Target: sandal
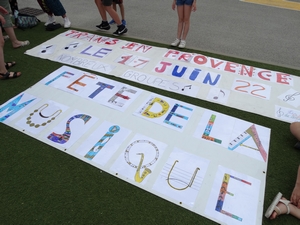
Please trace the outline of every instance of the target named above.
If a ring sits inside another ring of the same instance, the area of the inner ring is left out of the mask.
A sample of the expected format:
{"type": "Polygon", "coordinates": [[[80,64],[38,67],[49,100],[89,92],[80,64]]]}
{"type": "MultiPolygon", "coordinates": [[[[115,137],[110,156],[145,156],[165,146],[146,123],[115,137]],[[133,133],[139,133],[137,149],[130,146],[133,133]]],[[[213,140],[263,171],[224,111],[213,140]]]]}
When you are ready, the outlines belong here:
{"type": "Polygon", "coordinates": [[[11,62],[5,62],[5,67],[7,70],[17,64],[15,63],[17,62],[13,61],[11,62]]]}
{"type": "Polygon", "coordinates": [[[20,76],[21,76],[21,72],[7,72],[4,74],[0,73],[0,79],[3,80],[7,79],[16,78],[20,76]]]}
{"type": "Polygon", "coordinates": [[[26,41],[22,41],[19,43],[22,43],[18,46],[13,48],[16,48],[14,49],[26,46],[30,44],[31,43],[27,40],[26,41]]]}
{"type": "Polygon", "coordinates": [[[265,214],[266,219],[267,218],[271,218],[270,217],[275,210],[277,214],[277,216],[278,216],[282,214],[281,211],[278,206],[276,205],[280,202],[284,204],[287,208],[287,210],[286,214],[289,214],[290,212],[290,208],[289,206],[290,202],[289,200],[281,199],[282,195],[283,194],[279,192],[275,197],[272,202],[270,206],[268,208],[265,214]]]}

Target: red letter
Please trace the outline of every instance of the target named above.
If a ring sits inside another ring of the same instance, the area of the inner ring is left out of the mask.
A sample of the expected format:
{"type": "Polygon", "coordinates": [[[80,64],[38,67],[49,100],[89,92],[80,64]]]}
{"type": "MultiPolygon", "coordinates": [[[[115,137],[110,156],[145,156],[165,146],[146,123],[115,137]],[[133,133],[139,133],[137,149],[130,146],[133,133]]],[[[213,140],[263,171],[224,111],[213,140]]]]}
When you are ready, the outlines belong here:
{"type": "Polygon", "coordinates": [[[290,84],[289,81],[289,80],[293,80],[292,79],[289,74],[278,73],[276,74],[277,76],[277,82],[279,83],[286,84],[290,84]]]}
{"type": "Polygon", "coordinates": [[[160,64],[162,64],[162,67],[160,68],[156,67],[155,70],[156,72],[161,73],[162,73],[166,70],[167,66],[171,66],[172,64],[173,63],[165,62],[161,61],[160,64]]]}
{"type": "Polygon", "coordinates": [[[229,62],[227,62],[225,67],[225,71],[232,72],[232,73],[236,73],[236,68],[240,65],[235,63],[229,62]]]}
{"type": "Polygon", "coordinates": [[[168,56],[173,54],[178,55],[179,53],[179,51],[173,50],[170,50],[163,56],[167,58],[170,57],[168,56]]]}
{"type": "Polygon", "coordinates": [[[258,77],[259,77],[264,80],[270,81],[270,79],[272,76],[272,75],[271,71],[261,71],[258,73],[258,77]]]}
{"type": "Polygon", "coordinates": [[[178,58],[179,62],[181,60],[188,62],[189,62],[192,56],[192,54],[184,53],[178,58]]]}
{"type": "Polygon", "coordinates": [[[130,43],[128,44],[124,45],[126,46],[122,46],[122,49],[127,49],[131,50],[137,45],[139,44],[136,43],[130,43]]]}
{"type": "Polygon", "coordinates": [[[206,64],[207,62],[207,57],[203,55],[198,55],[196,56],[195,56],[193,60],[194,60],[195,63],[201,65],[202,64],[206,64]]]}
{"type": "Polygon", "coordinates": [[[242,65],[241,70],[241,74],[239,75],[248,75],[250,77],[254,76],[253,75],[253,67],[251,66],[249,66],[249,71],[245,65],[242,65]]]}

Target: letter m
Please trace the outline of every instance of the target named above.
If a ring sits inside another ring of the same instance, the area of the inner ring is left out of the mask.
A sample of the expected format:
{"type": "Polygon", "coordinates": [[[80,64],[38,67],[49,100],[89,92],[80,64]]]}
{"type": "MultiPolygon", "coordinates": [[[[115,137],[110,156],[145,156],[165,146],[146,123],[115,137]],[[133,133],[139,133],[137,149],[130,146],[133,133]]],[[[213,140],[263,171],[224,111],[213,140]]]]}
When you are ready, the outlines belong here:
{"type": "Polygon", "coordinates": [[[19,101],[20,101],[24,94],[22,94],[20,95],[11,101],[6,104],[1,106],[0,109],[0,114],[4,111],[6,110],[7,114],[1,117],[0,118],[0,122],[2,122],[4,121],[11,116],[29,104],[33,101],[35,100],[35,98],[22,103],[18,105],[19,101]]]}

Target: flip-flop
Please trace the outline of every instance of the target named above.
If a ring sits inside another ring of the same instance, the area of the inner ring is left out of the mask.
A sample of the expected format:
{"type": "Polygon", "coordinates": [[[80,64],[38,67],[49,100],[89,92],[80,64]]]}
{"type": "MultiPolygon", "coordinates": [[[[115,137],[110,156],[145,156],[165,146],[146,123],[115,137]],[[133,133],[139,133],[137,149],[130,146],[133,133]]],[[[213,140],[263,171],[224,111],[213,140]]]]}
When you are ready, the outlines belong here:
{"type": "Polygon", "coordinates": [[[14,47],[15,49],[18,48],[26,46],[30,44],[31,43],[27,40],[25,41],[21,41],[20,44],[21,42],[20,46],[14,47]]]}
{"type": "Polygon", "coordinates": [[[7,70],[17,64],[16,63],[15,61],[10,61],[12,62],[5,62],[5,67],[7,70]]]}
{"type": "Polygon", "coordinates": [[[21,72],[8,72],[4,74],[0,73],[0,79],[2,80],[16,78],[20,76],[21,76],[21,72]]]}
{"type": "Polygon", "coordinates": [[[279,202],[282,196],[282,193],[279,192],[275,197],[270,205],[266,211],[265,216],[267,218],[269,218],[272,214],[275,209],[275,208],[279,202]]]}

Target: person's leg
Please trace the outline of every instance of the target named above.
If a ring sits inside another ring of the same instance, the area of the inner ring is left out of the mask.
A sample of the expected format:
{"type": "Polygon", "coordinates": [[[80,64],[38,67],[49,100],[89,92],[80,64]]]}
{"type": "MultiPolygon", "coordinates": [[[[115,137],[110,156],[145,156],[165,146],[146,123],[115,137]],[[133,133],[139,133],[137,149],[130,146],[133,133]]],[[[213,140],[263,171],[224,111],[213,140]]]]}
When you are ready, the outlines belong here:
{"type": "MultiPolygon", "coordinates": [[[[300,209],[298,208],[294,205],[290,203],[289,202],[288,206],[290,210],[290,214],[294,216],[299,219],[300,219],[300,209]]],[[[277,205],[277,206],[279,209],[281,214],[279,215],[286,214],[288,210],[287,206],[284,203],[280,202],[277,205]]],[[[271,215],[270,218],[270,219],[274,219],[277,218],[278,214],[275,210],[271,215]]],[[[281,199],[285,200],[287,199],[283,198],[281,199]]]]}
{"type": "Polygon", "coordinates": [[[11,41],[13,48],[17,48],[28,45],[31,43],[28,40],[24,41],[19,41],[16,36],[14,30],[15,29],[11,26],[12,27],[4,27],[5,32],[6,32],[9,37],[9,38],[11,41]]]}
{"type": "Polygon", "coordinates": [[[48,19],[44,25],[46,26],[50,24],[55,23],[55,21],[56,21],[54,16],[52,12],[47,6],[45,0],[37,0],[38,3],[43,11],[48,15],[48,19]]]}
{"type": "Polygon", "coordinates": [[[124,5],[122,0],[119,4],[120,11],[122,24],[125,25],[126,25],[125,14],[125,10],[124,5]]]}
{"type": "Polygon", "coordinates": [[[37,0],[38,3],[43,11],[49,15],[50,15],[54,14],[52,12],[48,7],[45,1],[46,0],[37,0]]]}
{"type": "Polygon", "coordinates": [[[123,20],[125,20],[125,11],[123,3],[121,4],[119,4],[120,12],[122,21],[123,20]]]}
{"type": "MultiPolygon", "coordinates": [[[[6,64],[4,58],[4,54],[3,50],[4,44],[4,40],[2,30],[0,26],[0,79],[6,79],[19,77],[21,74],[21,72],[8,72],[6,68],[6,64]]],[[[15,62],[14,63],[15,65],[15,62]]]]}
{"type": "Polygon", "coordinates": [[[95,3],[98,9],[100,15],[102,19],[102,22],[98,25],[95,26],[101,30],[109,30],[110,28],[110,26],[107,20],[107,17],[104,5],[103,4],[102,0],[95,0],[95,3]]]}
{"type": "MultiPolygon", "coordinates": [[[[7,71],[5,65],[4,55],[3,51],[4,45],[4,38],[0,38],[0,72],[1,74],[5,74],[7,71]]],[[[3,37],[2,30],[1,28],[0,31],[0,37],[3,37]]]]}
{"type": "Polygon", "coordinates": [[[122,24],[120,19],[117,13],[113,8],[114,7],[108,6],[104,6],[105,11],[107,12],[116,23],[117,25],[121,25],[122,24]]]}
{"type": "Polygon", "coordinates": [[[69,28],[71,25],[71,23],[68,17],[67,16],[66,11],[64,7],[60,1],[61,0],[44,0],[48,8],[52,11],[55,16],[61,16],[64,20],[64,28],[69,28]]]}
{"type": "MultiPolygon", "coordinates": [[[[112,6],[115,11],[117,12],[116,2],[114,0],[112,6]]],[[[110,19],[112,20],[108,23],[112,25],[112,24],[116,24],[115,23],[114,19],[110,19]]]]}
{"type": "Polygon", "coordinates": [[[102,0],[102,3],[105,10],[111,17],[116,23],[118,28],[117,29],[113,34],[113,35],[118,36],[123,34],[127,32],[127,27],[122,24],[120,19],[117,13],[113,8],[112,5],[113,1],[111,0],[102,0]]]}
{"type": "Polygon", "coordinates": [[[177,5],[178,22],[177,31],[177,39],[179,39],[180,41],[182,34],[183,28],[184,10],[184,6],[182,5],[177,5]]]}
{"type": "Polygon", "coordinates": [[[102,19],[102,21],[107,21],[107,19],[106,12],[102,3],[101,0],[95,0],[95,3],[97,7],[99,12],[102,19]]]}
{"type": "MultiPolygon", "coordinates": [[[[6,33],[8,35],[14,49],[15,48],[16,48],[24,46],[29,44],[29,41],[19,41],[16,36],[14,30],[12,22],[9,14],[5,14],[7,15],[3,15],[3,16],[5,20],[5,24],[2,25],[2,26],[6,33]]],[[[8,11],[9,11],[9,4],[7,0],[7,4],[3,5],[4,8],[8,11]]],[[[3,35],[2,36],[3,38],[3,35]]]]}
{"type": "MultiPolygon", "coordinates": [[[[181,40],[179,45],[177,46],[180,48],[185,48],[186,44],[186,38],[189,30],[190,24],[190,17],[192,9],[192,5],[188,5],[186,3],[183,7],[183,23],[182,27],[181,40]]],[[[192,4],[193,1],[188,2],[192,4]]]]}
{"type": "Polygon", "coordinates": [[[64,18],[64,28],[69,28],[71,25],[71,23],[69,19],[65,13],[64,15],[62,15],[63,20],[64,18]]]}
{"type": "Polygon", "coordinates": [[[186,40],[187,35],[190,27],[190,18],[192,6],[190,5],[184,5],[183,8],[183,30],[181,38],[182,40],[186,40]]]}
{"type": "Polygon", "coordinates": [[[294,188],[290,199],[292,203],[300,209],[300,166],[298,166],[297,178],[296,179],[295,186],[294,188]]]}

